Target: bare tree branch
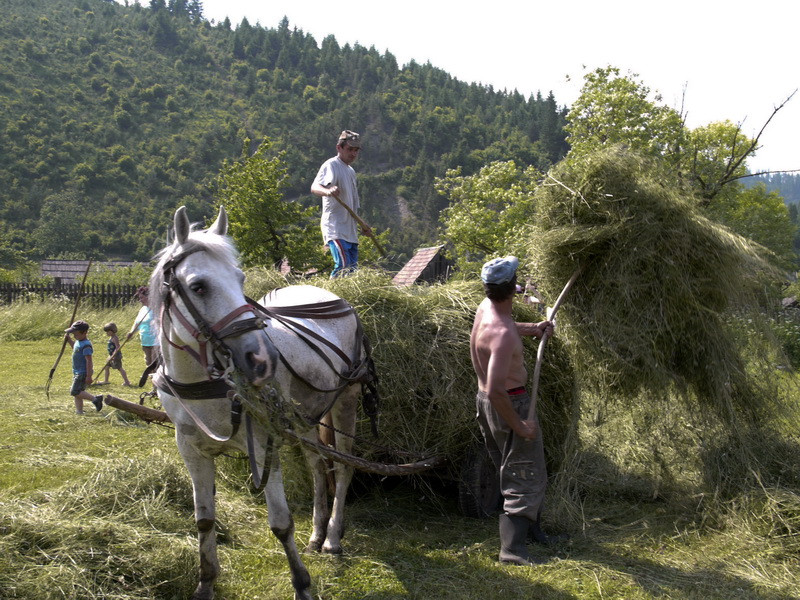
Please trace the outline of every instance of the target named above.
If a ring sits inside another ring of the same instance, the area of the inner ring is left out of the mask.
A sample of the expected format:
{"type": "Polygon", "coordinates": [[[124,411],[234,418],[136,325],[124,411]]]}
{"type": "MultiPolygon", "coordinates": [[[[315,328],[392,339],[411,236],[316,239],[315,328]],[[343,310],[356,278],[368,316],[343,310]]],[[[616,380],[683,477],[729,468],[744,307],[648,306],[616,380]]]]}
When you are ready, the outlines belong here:
{"type": "MultiPolygon", "coordinates": [[[[748,156],[753,153],[758,146],[759,139],[773,118],[792,98],[798,92],[797,88],[778,106],[774,108],[772,113],[763,125],[759,132],[745,152],[734,162],[729,164],[725,173],[719,183],[720,188],[730,181],[741,178],[741,176],[734,176],[733,174],[737,168],[741,165],[748,156]]],[[[738,133],[741,127],[737,127],[737,135],[734,140],[734,149],[738,133]]]]}
{"type": "Polygon", "coordinates": [[[775,174],[782,173],[793,173],[800,172],[800,169],[793,169],[789,170],[775,170],[761,171],[753,173],[749,173],[732,177],[728,180],[730,181],[763,175],[775,174]]]}

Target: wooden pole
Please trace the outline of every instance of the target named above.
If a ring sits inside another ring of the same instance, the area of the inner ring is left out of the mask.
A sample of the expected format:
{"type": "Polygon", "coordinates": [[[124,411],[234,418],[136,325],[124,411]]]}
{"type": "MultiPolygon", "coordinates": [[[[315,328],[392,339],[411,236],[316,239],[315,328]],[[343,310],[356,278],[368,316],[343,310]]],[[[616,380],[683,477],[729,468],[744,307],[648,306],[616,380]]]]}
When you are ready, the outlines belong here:
{"type": "Polygon", "coordinates": [[[368,231],[367,236],[372,240],[382,257],[386,257],[386,253],[382,247],[374,233],[372,231],[371,227],[362,219],[342,200],[335,196],[330,196],[337,200],[346,210],[355,221],[361,226],[363,231],[368,231]]]}
{"type": "MultiPolygon", "coordinates": [[[[72,316],[69,322],[68,327],[75,321],[80,301],[86,280],[92,264],[92,259],[90,259],[83,277],[77,294],[72,316]]],[[[49,373],[48,380],[45,387],[46,395],[49,401],[49,391],[55,371],[65,350],[67,343],[66,334],[63,340],[61,349],[55,362],[49,373]]]]}
{"type": "Polygon", "coordinates": [[[106,394],[104,397],[105,404],[114,408],[135,414],[146,421],[162,423],[172,423],[169,417],[165,412],[142,405],[124,400],[114,396],[106,394]]]}
{"type": "MultiPolygon", "coordinates": [[[[540,340],[537,352],[537,359],[533,375],[531,390],[531,402],[528,414],[528,420],[532,420],[535,416],[539,379],[544,350],[549,335],[545,334],[540,340]]],[[[578,267],[565,286],[552,308],[547,309],[546,317],[548,321],[553,321],[558,310],[566,295],[577,279],[583,267],[578,267]]]]}

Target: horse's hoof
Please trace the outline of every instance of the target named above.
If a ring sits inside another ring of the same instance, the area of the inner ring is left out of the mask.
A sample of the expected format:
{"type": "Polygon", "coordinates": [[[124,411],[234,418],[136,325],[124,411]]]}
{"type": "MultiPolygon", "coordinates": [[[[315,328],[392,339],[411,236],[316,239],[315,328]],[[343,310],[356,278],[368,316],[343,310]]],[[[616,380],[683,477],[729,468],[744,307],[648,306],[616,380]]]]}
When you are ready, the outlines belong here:
{"type": "Polygon", "coordinates": [[[310,541],[306,548],[306,553],[313,553],[311,552],[317,553],[322,550],[322,542],[318,541],[310,541]]]}
{"type": "Polygon", "coordinates": [[[322,548],[322,552],[326,554],[332,554],[337,555],[342,554],[342,548],[340,544],[336,546],[325,544],[322,548]]]}
{"type": "Polygon", "coordinates": [[[201,582],[198,585],[194,593],[191,598],[191,600],[213,600],[214,594],[213,585],[205,584],[201,582]]]}

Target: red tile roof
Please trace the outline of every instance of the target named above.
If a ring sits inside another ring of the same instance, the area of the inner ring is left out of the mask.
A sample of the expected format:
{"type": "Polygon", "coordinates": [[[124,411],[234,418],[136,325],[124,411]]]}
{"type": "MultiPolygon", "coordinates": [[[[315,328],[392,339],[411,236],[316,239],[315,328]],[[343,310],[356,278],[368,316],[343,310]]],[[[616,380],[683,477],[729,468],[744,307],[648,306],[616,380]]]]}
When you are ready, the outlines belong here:
{"type": "Polygon", "coordinates": [[[443,245],[418,249],[413,256],[394,277],[392,281],[394,285],[401,287],[409,286],[417,281],[428,266],[436,257],[443,245]]]}

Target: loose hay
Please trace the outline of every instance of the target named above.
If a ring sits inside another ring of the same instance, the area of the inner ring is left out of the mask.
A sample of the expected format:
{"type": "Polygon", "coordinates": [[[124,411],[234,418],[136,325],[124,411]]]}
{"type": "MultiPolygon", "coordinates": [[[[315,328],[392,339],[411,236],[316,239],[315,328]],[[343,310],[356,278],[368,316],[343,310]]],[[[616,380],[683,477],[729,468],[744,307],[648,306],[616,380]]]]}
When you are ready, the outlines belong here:
{"type": "Polygon", "coordinates": [[[537,229],[530,241],[530,252],[540,287],[548,298],[554,298],[578,266],[583,270],[559,314],[561,335],[570,340],[570,349],[585,384],[631,398],[646,390],[659,396],[672,387],[691,392],[698,401],[719,415],[729,415],[732,410],[755,417],[761,407],[755,403],[744,370],[744,362],[724,320],[726,310],[749,302],[754,265],[767,268],[756,247],[700,215],[694,202],[652,175],[654,169],[630,153],[615,150],[599,153],[578,164],[562,163],[537,191],[537,229]]]}
{"type": "MultiPolygon", "coordinates": [[[[314,279],[310,283],[329,289],[352,304],[361,318],[365,332],[371,342],[379,379],[380,407],[380,438],[373,441],[367,418],[361,413],[355,452],[366,459],[394,463],[408,462],[424,456],[440,455],[447,459],[449,469],[438,474],[447,477],[456,477],[469,446],[480,441],[475,415],[476,382],[470,359],[469,337],[475,310],[485,295],[478,279],[426,286],[396,287],[385,274],[363,269],[350,277],[335,279],[314,279]]],[[[572,370],[557,339],[548,348],[551,358],[541,377],[542,402],[540,410],[551,469],[555,469],[564,452],[561,446],[570,421],[572,370]]],[[[248,272],[248,279],[256,297],[288,282],[259,272],[248,272]]],[[[521,304],[515,308],[517,321],[541,321],[544,316],[521,304]]],[[[529,341],[526,345],[528,363],[535,360],[536,344],[529,341]]]]}
{"type": "Polygon", "coordinates": [[[143,600],[157,597],[189,597],[195,584],[194,567],[197,562],[194,535],[191,484],[183,466],[175,459],[154,452],[146,461],[122,459],[110,461],[88,478],[68,484],[56,493],[29,500],[18,500],[0,503],[0,554],[11,568],[3,568],[0,585],[9,598],[64,599],[109,598],[109,590],[114,590],[113,597],[122,600],[143,600]],[[2,577],[14,573],[14,581],[5,581],[2,577]]]}
{"type": "MultiPolygon", "coordinates": [[[[558,330],[584,388],[581,410],[603,412],[609,403],[616,403],[620,426],[628,411],[637,410],[637,421],[626,424],[630,437],[613,434],[610,441],[627,457],[607,466],[609,470],[587,474],[621,485],[637,470],[630,470],[632,463],[643,465],[644,480],[657,496],[661,487],[677,480],[690,484],[704,478],[708,491],[730,493],[743,489],[764,465],[750,444],[781,409],[774,382],[774,367],[745,354],[748,345],[734,328],[744,325],[739,314],[756,314],[759,304],[756,284],[773,273],[762,250],[701,215],[695,202],[658,177],[655,166],[621,149],[611,149],[593,155],[578,163],[563,162],[554,169],[536,193],[538,216],[529,244],[529,260],[539,287],[551,304],[577,268],[582,271],[558,315],[558,330]],[[678,424],[680,437],[652,436],[678,424]],[[682,454],[699,457],[699,461],[675,461],[682,454]]],[[[581,478],[578,465],[591,454],[581,455],[578,443],[570,459],[569,487],[581,478]]],[[[590,442],[586,431],[602,431],[593,425],[584,425],[581,441],[590,442]]],[[[748,334],[757,334],[759,327],[751,324],[748,334]]]]}

